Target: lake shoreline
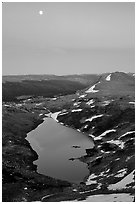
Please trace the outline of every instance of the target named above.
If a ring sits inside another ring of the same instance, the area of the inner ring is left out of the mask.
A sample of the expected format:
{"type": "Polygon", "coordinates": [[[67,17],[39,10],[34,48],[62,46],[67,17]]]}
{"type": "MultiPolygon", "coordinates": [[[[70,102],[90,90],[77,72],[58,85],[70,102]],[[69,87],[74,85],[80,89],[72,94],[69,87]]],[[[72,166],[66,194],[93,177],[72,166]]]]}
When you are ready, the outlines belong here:
{"type": "MultiPolygon", "coordinates": [[[[35,151],[36,151],[39,156],[39,158],[34,162],[38,167],[37,171],[41,174],[48,175],[52,177],[57,179],[66,180],[71,183],[75,183],[79,184],[84,181],[85,175],[84,177],[84,172],[88,170],[87,164],[84,162],[79,160],[78,157],[83,156],[85,155],[87,150],[85,149],[89,148],[92,149],[93,143],[93,142],[92,138],[88,136],[89,135],[78,131],[74,128],[68,127],[61,123],[61,124],[53,117],[49,116],[47,117],[43,116],[44,124],[40,124],[43,126],[37,127],[35,131],[29,132],[26,139],[27,139],[34,150],[35,151]],[[51,173],[55,165],[56,161],[58,161],[62,167],[61,169],[61,166],[57,168],[56,167],[56,171],[53,170],[53,173],[51,173]],[[51,145],[51,150],[53,147],[53,153],[49,152],[48,148],[44,149],[48,144],[51,145]],[[69,177],[72,175],[66,170],[71,167],[71,172],[73,172],[72,177],[73,178],[69,177]],[[56,149],[56,153],[55,157],[53,157],[54,153],[54,144],[56,149]],[[63,174],[60,174],[62,168],[65,169],[63,174]],[[47,154],[51,155],[46,158],[46,160],[44,155],[48,155],[47,154]],[[81,178],[83,177],[84,178],[79,180],[81,181],[77,181],[77,178],[81,178]],[[47,136],[45,139],[44,132],[46,132],[47,136]],[[65,149],[62,149],[62,145],[64,146],[65,144],[65,149]],[[46,166],[44,168],[43,164],[45,162],[46,166]],[[73,153],[71,153],[72,149],[70,148],[73,148],[73,153]],[[69,138],[69,145],[67,145],[68,141],[69,138]],[[57,135],[55,137],[55,139],[53,135],[57,135]],[[77,144],[76,146],[75,148],[75,144],[77,144]],[[78,148],[77,150],[77,146],[78,144],[78,148]],[[79,172],[79,174],[77,173],[75,172],[79,172]],[[91,145],[90,143],[91,140],[91,145]],[[45,141],[45,146],[44,144],[45,141]]],[[[55,113],[51,113],[51,115],[53,114],[55,113]]]]}
{"type": "Polygon", "coordinates": [[[51,185],[55,192],[62,191],[62,188],[72,186],[69,182],[56,179],[37,173],[37,166],[32,163],[38,159],[38,155],[32,148],[28,141],[26,140],[27,134],[31,131],[35,129],[45,121],[37,116],[33,117],[34,114],[29,113],[24,115],[24,113],[20,112],[16,113],[12,113],[9,118],[5,118],[6,122],[3,118],[3,124],[5,123],[5,128],[8,124],[8,131],[3,131],[4,136],[2,142],[6,144],[3,146],[3,175],[4,179],[3,184],[3,201],[5,202],[12,201],[23,201],[25,198],[28,201],[34,201],[36,196],[38,198],[43,190],[45,195],[46,193],[45,187],[50,190],[51,185]],[[20,121],[22,115],[25,119],[23,122],[27,121],[27,127],[23,127],[23,123],[18,122],[20,121]],[[12,129],[15,121],[17,125],[19,123],[19,130],[18,128],[14,133],[12,129]],[[41,192],[35,193],[36,189],[41,189],[41,192]],[[7,184],[6,180],[12,181],[12,183],[7,184]],[[12,195],[8,194],[7,192],[12,192],[12,195]],[[18,153],[16,153],[16,149],[18,149],[18,153]],[[9,120],[10,126],[7,121],[7,120],[9,120]],[[18,141],[20,137],[21,141],[18,141]],[[14,162],[12,159],[14,156],[14,162]],[[16,160],[19,161],[21,162],[16,162],[16,160]],[[14,192],[15,187],[16,191],[14,192]],[[12,133],[12,139],[11,135],[12,133]],[[24,194],[25,191],[25,196],[24,194]]]}

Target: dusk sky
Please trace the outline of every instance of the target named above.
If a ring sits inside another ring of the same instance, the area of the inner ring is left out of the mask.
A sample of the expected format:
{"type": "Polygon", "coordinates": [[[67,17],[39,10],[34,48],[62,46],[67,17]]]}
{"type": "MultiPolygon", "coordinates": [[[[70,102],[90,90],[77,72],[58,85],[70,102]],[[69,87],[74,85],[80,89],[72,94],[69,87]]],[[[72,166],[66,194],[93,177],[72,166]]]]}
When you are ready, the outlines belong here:
{"type": "Polygon", "coordinates": [[[59,75],[72,74],[76,74],[99,73],[117,71],[134,72],[135,66],[134,58],[135,40],[135,14],[134,9],[135,3],[128,2],[120,3],[101,3],[85,2],[73,3],[69,2],[59,3],[49,3],[45,2],[39,3],[21,3],[4,2],[2,5],[2,51],[3,75],[24,74],[55,74],[59,75]],[[43,11],[41,16],[39,11],[43,11]]]}

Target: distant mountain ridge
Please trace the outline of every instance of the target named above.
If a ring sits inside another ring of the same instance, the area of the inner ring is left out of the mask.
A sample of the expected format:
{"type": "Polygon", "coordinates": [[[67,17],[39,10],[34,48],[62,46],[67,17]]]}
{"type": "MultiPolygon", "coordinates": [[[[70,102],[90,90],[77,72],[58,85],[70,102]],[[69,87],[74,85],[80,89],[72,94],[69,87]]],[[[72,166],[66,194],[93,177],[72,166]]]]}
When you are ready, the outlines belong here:
{"type": "Polygon", "coordinates": [[[48,75],[44,74],[46,75],[10,75],[4,76],[2,77],[2,81],[3,83],[8,81],[11,82],[20,82],[26,80],[34,80],[38,81],[45,80],[65,80],[78,81],[85,84],[86,83],[87,83],[93,78],[98,78],[98,75],[96,74],[86,74],[76,75],[78,74],[72,75],[64,75],[60,76],[56,75],[48,75]]]}
{"type": "MultiPolygon", "coordinates": [[[[48,74],[40,75],[8,75],[2,76],[2,81],[3,83],[7,81],[12,82],[18,82],[26,80],[37,80],[35,81],[44,80],[67,80],[78,81],[85,84],[88,83],[86,84],[90,83],[90,80],[94,79],[94,80],[100,77],[100,76],[104,76],[109,74],[111,73],[103,73],[101,74],[81,74],[65,75],[60,76],[58,75],[46,75],[48,74]]],[[[134,73],[115,72],[113,73],[120,73],[127,74],[131,76],[133,76],[134,73]]]]}
{"type": "Polygon", "coordinates": [[[116,72],[112,73],[106,73],[98,75],[99,74],[93,74],[71,75],[62,76],[50,75],[27,75],[7,76],[3,76],[2,80],[3,82],[2,91],[3,101],[7,101],[16,100],[17,97],[24,95],[40,96],[49,97],[53,97],[58,95],[62,95],[73,94],[78,91],[79,92],[86,90],[86,88],[94,86],[93,88],[96,90],[101,90],[99,91],[94,91],[96,95],[97,94],[107,95],[112,94],[117,94],[117,90],[123,94],[123,92],[129,93],[133,91],[135,85],[134,74],[129,74],[121,72],[116,72]],[[107,80],[107,76],[109,78],[110,75],[111,81],[107,80]]]}

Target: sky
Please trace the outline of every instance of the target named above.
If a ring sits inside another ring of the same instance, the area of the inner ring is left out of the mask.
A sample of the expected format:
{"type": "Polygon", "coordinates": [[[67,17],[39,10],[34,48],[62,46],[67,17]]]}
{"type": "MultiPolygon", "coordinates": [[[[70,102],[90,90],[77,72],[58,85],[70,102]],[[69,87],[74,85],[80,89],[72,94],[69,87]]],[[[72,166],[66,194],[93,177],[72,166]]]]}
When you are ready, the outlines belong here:
{"type": "Polygon", "coordinates": [[[9,75],[34,74],[54,74],[58,75],[75,74],[87,74],[119,71],[130,72],[134,72],[135,68],[135,2],[105,2],[101,3],[87,2],[44,2],[38,3],[34,2],[30,3],[24,2],[4,2],[2,5],[2,75],[9,75]]]}

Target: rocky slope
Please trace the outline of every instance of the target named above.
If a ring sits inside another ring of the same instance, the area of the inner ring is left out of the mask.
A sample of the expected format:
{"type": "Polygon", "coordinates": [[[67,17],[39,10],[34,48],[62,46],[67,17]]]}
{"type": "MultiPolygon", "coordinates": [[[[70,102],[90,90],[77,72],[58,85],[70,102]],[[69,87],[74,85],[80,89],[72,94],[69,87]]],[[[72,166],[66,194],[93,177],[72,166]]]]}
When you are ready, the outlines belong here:
{"type": "Polygon", "coordinates": [[[104,192],[107,193],[127,193],[134,194],[134,190],[135,146],[135,111],[134,107],[135,103],[134,94],[134,81],[133,76],[130,76],[124,73],[113,73],[103,77],[94,84],[85,90],[77,93],[77,99],[74,99],[73,103],[69,109],[64,110],[58,115],[57,120],[62,123],[84,133],[86,133],[94,139],[95,147],[92,149],[87,149],[87,155],[81,158],[75,158],[87,163],[90,171],[90,174],[88,178],[86,178],[84,183],[88,186],[91,191],[91,193],[96,194],[104,192]]]}

